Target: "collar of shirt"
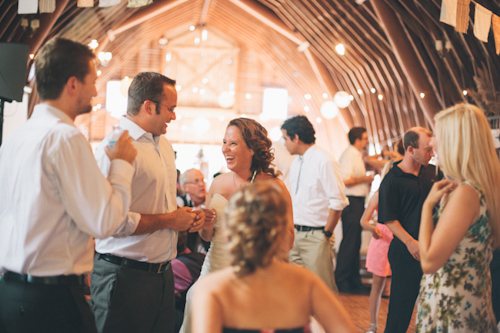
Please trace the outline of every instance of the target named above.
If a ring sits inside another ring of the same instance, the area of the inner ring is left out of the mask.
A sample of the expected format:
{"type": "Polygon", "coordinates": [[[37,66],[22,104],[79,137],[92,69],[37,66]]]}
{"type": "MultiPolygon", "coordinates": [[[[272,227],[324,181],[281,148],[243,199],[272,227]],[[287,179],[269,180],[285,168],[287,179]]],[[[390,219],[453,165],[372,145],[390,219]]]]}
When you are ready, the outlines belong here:
{"type": "Polygon", "coordinates": [[[76,127],[74,123],[69,116],[60,110],[54,107],[47,104],[39,104],[35,105],[32,117],[36,118],[40,117],[51,116],[55,118],[56,118],[62,122],[72,126],[76,127]]]}
{"type": "Polygon", "coordinates": [[[124,116],[120,118],[120,127],[125,130],[129,130],[129,136],[131,137],[136,141],[137,141],[142,137],[143,137],[158,146],[159,142],[160,136],[153,136],[151,133],[147,132],[142,128],[134,122],[126,117],[127,116],[124,116]]]}

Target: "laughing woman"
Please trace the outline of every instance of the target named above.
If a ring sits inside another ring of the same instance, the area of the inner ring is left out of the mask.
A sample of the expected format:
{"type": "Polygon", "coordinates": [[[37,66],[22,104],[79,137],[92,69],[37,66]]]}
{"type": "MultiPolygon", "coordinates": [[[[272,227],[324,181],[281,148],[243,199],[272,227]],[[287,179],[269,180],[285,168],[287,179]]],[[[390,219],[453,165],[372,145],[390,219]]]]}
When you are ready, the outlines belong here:
{"type": "Polygon", "coordinates": [[[437,153],[439,163],[448,179],[435,183],[423,206],[419,238],[419,244],[421,263],[424,274],[421,285],[416,332],[498,332],[491,302],[491,279],[489,267],[492,256],[492,249],[500,243],[500,164],[496,154],[488,121],[480,109],[472,105],[460,104],[436,114],[436,136],[431,144],[437,153]],[[433,220],[433,208],[441,201],[440,207],[433,220]]]}
{"type": "MultiPolygon", "coordinates": [[[[208,193],[206,204],[210,209],[214,209],[216,213],[216,224],[205,224],[204,229],[200,231],[201,237],[207,241],[211,241],[211,246],[203,265],[200,278],[209,273],[230,266],[230,257],[227,246],[228,241],[225,235],[223,222],[224,210],[228,203],[230,197],[243,186],[254,182],[267,181],[274,183],[282,189],[284,200],[288,203],[286,231],[279,247],[280,251],[276,255],[281,258],[288,258],[288,253],[293,246],[294,233],[293,218],[291,207],[291,198],[283,182],[277,178],[279,172],[274,170],[271,163],[274,158],[270,149],[272,142],[267,136],[267,130],[256,121],[246,118],[235,118],[228,124],[223,141],[222,152],[226,160],[229,173],[223,174],[215,178],[208,193]]],[[[190,291],[186,305],[184,321],[181,331],[185,333],[191,332],[190,325],[190,303],[191,293],[190,291]]]]}

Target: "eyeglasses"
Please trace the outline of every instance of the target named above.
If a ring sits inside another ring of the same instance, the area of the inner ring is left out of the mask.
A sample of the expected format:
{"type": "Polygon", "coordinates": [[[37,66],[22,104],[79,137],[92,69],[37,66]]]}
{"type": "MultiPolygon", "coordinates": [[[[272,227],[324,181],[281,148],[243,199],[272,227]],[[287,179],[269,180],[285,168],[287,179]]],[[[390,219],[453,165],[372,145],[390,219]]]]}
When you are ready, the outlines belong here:
{"type": "Polygon", "coordinates": [[[174,113],[175,111],[175,107],[170,107],[160,102],[151,100],[153,103],[161,105],[168,109],[169,111],[174,113]]]}
{"type": "Polygon", "coordinates": [[[205,181],[203,180],[197,179],[196,181],[192,182],[187,182],[183,184],[193,184],[198,185],[205,184],[205,181]]]}

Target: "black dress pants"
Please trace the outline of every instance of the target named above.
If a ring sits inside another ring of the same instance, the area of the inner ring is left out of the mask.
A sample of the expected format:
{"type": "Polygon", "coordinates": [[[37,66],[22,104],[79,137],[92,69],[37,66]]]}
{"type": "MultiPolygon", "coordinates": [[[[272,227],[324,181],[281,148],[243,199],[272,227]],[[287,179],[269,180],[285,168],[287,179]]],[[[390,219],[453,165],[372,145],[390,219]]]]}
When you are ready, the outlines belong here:
{"type": "Polygon", "coordinates": [[[420,284],[423,273],[421,267],[420,262],[415,259],[408,251],[405,245],[396,238],[394,238],[390,246],[388,256],[392,272],[391,293],[385,331],[387,333],[405,333],[409,325],[414,308],[420,289],[420,284]]]}
{"type": "Polygon", "coordinates": [[[362,228],[360,224],[360,220],[363,214],[365,198],[363,197],[348,196],[350,204],[343,211],[341,216],[343,232],[343,236],[337,256],[337,262],[335,272],[335,279],[339,289],[348,288],[356,288],[361,286],[360,269],[360,258],[361,236],[362,228]]]}
{"type": "Polygon", "coordinates": [[[9,280],[0,280],[0,331],[17,333],[30,332],[56,333],[79,332],[96,332],[94,317],[83,293],[83,286],[77,285],[51,285],[35,284],[9,280]]]}

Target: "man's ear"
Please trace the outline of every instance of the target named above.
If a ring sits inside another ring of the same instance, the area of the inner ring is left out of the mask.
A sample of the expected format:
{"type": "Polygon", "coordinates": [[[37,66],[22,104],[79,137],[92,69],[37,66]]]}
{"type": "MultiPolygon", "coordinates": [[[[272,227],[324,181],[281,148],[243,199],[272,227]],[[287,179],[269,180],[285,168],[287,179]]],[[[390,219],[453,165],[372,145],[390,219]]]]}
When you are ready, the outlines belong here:
{"type": "Polygon", "coordinates": [[[415,148],[413,146],[409,146],[407,150],[409,153],[414,154],[414,152],[415,148]]]}
{"type": "Polygon", "coordinates": [[[145,100],[143,103],[142,108],[144,108],[144,111],[148,113],[150,115],[152,115],[156,113],[156,104],[153,102],[149,100],[145,100]]]}
{"type": "Polygon", "coordinates": [[[295,134],[295,135],[292,140],[292,142],[297,143],[298,143],[299,139],[300,141],[298,134],[295,134]]]}
{"type": "Polygon", "coordinates": [[[77,87],[80,82],[78,80],[75,76],[73,76],[69,78],[66,83],[65,88],[70,95],[75,95],[77,91],[78,88],[77,87]]]}

